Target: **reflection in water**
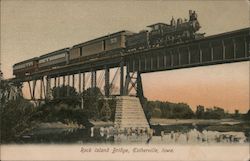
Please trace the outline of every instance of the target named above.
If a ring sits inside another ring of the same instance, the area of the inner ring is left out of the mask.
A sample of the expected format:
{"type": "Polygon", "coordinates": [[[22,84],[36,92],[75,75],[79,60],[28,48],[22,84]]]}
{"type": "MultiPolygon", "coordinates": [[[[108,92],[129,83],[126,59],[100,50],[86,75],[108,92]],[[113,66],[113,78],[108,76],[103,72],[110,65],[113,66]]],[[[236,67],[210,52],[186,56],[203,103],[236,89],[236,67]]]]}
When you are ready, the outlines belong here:
{"type": "Polygon", "coordinates": [[[16,141],[19,143],[81,143],[96,143],[100,144],[104,143],[115,144],[129,144],[133,143],[140,144],[217,144],[234,143],[238,144],[247,143],[248,140],[244,132],[228,132],[208,131],[202,128],[198,127],[183,126],[175,125],[174,128],[168,127],[163,129],[156,127],[152,127],[152,129],[125,129],[122,131],[118,130],[111,126],[98,128],[92,127],[88,129],[46,129],[33,132],[24,136],[20,139],[16,141]]]}

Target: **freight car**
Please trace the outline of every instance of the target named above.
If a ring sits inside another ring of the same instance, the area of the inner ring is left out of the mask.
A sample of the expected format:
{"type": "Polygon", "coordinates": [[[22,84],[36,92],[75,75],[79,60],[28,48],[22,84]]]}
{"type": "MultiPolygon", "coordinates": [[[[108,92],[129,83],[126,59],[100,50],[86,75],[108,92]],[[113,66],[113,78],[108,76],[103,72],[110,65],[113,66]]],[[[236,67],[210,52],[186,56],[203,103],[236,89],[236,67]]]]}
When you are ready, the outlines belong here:
{"type": "Polygon", "coordinates": [[[66,65],[68,62],[68,56],[69,48],[66,48],[59,50],[49,53],[45,55],[40,56],[38,60],[38,67],[39,71],[42,70],[47,69],[56,68],[60,66],[66,65]]]}
{"type": "Polygon", "coordinates": [[[95,39],[76,45],[71,48],[69,52],[69,59],[70,63],[81,61],[89,59],[106,54],[107,54],[107,51],[110,55],[113,52],[118,52],[123,49],[126,48],[126,37],[134,33],[131,33],[133,32],[123,30],[112,34],[95,39]]]}
{"type": "Polygon", "coordinates": [[[34,72],[38,70],[37,65],[38,57],[36,57],[34,58],[20,62],[13,65],[13,75],[15,75],[17,77],[24,77],[25,75],[29,75],[34,72]]]}

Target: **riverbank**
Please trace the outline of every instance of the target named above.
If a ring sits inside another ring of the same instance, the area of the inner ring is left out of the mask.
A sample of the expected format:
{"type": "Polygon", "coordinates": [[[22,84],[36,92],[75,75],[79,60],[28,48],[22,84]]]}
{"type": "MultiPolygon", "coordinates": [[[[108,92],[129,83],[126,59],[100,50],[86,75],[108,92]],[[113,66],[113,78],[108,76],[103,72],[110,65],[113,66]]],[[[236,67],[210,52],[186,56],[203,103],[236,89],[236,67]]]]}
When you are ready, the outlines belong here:
{"type": "Polygon", "coordinates": [[[197,119],[166,119],[153,118],[150,122],[152,127],[158,131],[158,132],[163,131],[168,131],[166,132],[175,131],[184,131],[191,128],[196,128],[205,130],[209,131],[228,132],[232,132],[230,131],[237,132],[245,132],[250,131],[250,123],[242,120],[228,119],[223,119],[219,120],[213,119],[209,120],[197,119]]]}
{"type": "Polygon", "coordinates": [[[45,123],[41,123],[37,124],[35,128],[38,129],[57,129],[64,128],[62,129],[73,128],[85,128],[84,126],[80,124],[80,125],[76,123],[70,122],[72,123],[65,124],[61,122],[49,122],[45,123]]]}
{"type": "Polygon", "coordinates": [[[94,125],[94,127],[98,128],[101,127],[114,126],[114,122],[110,121],[103,121],[99,120],[97,121],[93,120],[89,120],[90,123],[94,125]]]}
{"type": "Polygon", "coordinates": [[[242,121],[233,119],[223,119],[219,120],[215,119],[211,119],[207,120],[203,119],[167,119],[155,118],[151,118],[150,123],[152,125],[174,125],[187,124],[191,124],[207,125],[224,124],[232,125],[242,123],[242,121]]]}

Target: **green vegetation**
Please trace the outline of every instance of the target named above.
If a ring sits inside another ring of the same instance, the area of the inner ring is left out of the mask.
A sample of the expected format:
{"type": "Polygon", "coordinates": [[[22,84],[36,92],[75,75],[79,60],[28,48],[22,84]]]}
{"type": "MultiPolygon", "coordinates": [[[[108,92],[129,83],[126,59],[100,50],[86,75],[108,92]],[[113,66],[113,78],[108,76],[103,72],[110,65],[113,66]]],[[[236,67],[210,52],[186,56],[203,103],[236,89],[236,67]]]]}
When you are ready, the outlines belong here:
{"type": "Polygon", "coordinates": [[[145,108],[147,109],[144,111],[148,111],[148,113],[151,113],[151,117],[162,118],[185,118],[185,119],[189,118],[193,118],[194,117],[194,113],[191,109],[190,106],[184,103],[176,103],[178,104],[168,102],[154,101],[148,101],[145,108]]]}
{"type": "Polygon", "coordinates": [[[150,117],[157,118],[180,119],[219,119],[230,118],[242,120],[250,120],[250,109],[247,114],[240,114],[238,110],[237,111],[236,109],[234,114],[230,114],[220,107],[206,108],[205,107],[201,105],[197,106],[197,108],[195,112],[193,112],[189,105],[185,103],[174,103],[158,101],[146,101],[144,108],[145,113],[148,119],[152,118],[150,117]]]}
{"type": "Polygon", "coordinates": [[[52,91],[53,99],[47,102],[37,109],[42,113],[38,117],[40,121],[47,122],[59,121],[64,123],[73,122],[84,125],[89,124],[88,119],[101,120],[105,120],[105,121],[114,119],[115,111],[115,99],[105,100],[99,88],[90,88],[80,94],[76,92],[75,88],[68,86],[62,86],[60,87],[55,87],[52,91]]]}
{"type": "Polygon", "coordinates": [[[20,97],[16,100],[11,101],[7,102],[5,106],[1,106],[1,140],[3,143],[12,141],[17,137],[21,135],[30,128],[34,124],[33,119],[34,121],[34,116],[36,113],[36,108],[28,101],[27,101],[20,97]]]}
{"type": "Polygon", "coordinates": [[[225,112],[223,108],[217,107],[210,108],[206,108],[206,109],[205,111],[205,107],[200,105],[198,107],[197,105],[196,116],[197,118],[202,119],[220,119],[225,118],[227,114],[225,112]]]}
{"type": "Polygon", "coordinates": [[[115,105],[116,103],[114,99],[105,100],[98,88],[88,89],[79,95],[74,88],[69,86],[64,86],[53,88],[52,92],[53,100],[47,100],[43,103],[36,107],[30,102],[26,100],[20,96],[15,100],[8,101],[8,94],[5,94],[8,89],[9,83],[1,79],[0,85],[1,89],[1,104],[0,108],[1,116],[1,142],[4,143],[14,142],[16,138],[17,138],[34,128],[40,123],[47,122],[61,122],[67,124],[80,124],[86,127],[93,125],[87,120],[91,119],[108,121],[106,120],[114,120],[115,112],[115,105]],[[83,102],[83,106],[81,106],[81,102],[83,102]]]}
{"type": "Polygon", "coordinates": [[[206,130],[215,131],[224,132],[233,131],[242,132],[243,130],[246,131],[250,131],[250,127],[249,124],[243,123],[239,123],[241,124],[231,125],[226,124],[222,125],[211,125],[206,128],[206,130]]]}

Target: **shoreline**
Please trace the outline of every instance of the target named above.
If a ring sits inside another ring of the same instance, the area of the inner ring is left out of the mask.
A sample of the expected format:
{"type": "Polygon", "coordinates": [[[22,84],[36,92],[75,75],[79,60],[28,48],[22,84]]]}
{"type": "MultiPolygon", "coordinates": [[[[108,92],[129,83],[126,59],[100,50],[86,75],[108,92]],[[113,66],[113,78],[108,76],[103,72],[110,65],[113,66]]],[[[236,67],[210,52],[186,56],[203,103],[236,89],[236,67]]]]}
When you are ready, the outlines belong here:
{"type": "Polygon", "coordinates": [[[156,118],[151,118],[150,123],[152,125],[175,125],[186,124],[190,124],[205,125],[203,124],[210,125],[215,125],[222,124],[220,125],[226,124],[233,125],[238,124],[244,122],[240,120],[230,119],[219,119],[221,120],[213,119],[207,119],[209,120],[203,119],[172,119],[156,118]]]}

